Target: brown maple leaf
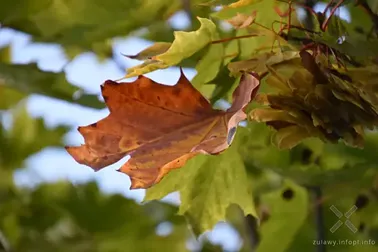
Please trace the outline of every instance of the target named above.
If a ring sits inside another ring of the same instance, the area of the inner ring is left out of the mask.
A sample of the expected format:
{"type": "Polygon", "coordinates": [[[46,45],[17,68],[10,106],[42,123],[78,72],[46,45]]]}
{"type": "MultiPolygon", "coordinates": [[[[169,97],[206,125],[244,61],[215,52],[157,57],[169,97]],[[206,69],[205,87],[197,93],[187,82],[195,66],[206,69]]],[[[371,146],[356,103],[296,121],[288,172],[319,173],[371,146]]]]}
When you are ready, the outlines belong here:
{"type": "Polygon", "coordinates": [[[78,147],[66,147],[67,151],[77,162],[91,167],[96,171],[101,169],[118,161],[127,155],[132,156],[118,171],[128,174],[132,180],[131,189],[142,188],[147,188],[157,183],[171,170],[183,166],[188,159],[200,153],[211,154],[217,154],[228,148],[231,143],[239,122],[247,118],[243,110],[255,95],[259,86],[259,80],[250,74],[243,74],[240,83],[233,93],[233,104],[227,111],[215,110],[208,101],[191,84],[181,70],[181,75],[176,85],[172,86],[163,85],[143,76],[139,76],[136,81],[129,83],[118,83],[107,79],[101,87],[103,96],[110,113],[106,118],[87,126],[77,128],[85,140],[85,144],[78,147]]]}

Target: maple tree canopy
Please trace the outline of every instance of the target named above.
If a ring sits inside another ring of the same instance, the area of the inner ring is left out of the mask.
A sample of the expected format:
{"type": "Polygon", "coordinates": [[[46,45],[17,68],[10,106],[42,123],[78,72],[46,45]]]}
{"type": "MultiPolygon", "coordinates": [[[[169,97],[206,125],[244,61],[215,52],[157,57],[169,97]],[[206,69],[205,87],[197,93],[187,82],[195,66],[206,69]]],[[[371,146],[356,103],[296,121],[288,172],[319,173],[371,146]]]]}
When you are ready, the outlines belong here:
{"type": "Polygon", "coordinates": [[[377,160],[378,136],[378,0],[372,0],[132,0],[116,1],[20,0],[0,3],[0,251],[106,252],[143,251],[163,252],[212,251],[239,251],[276,252],[313,251],[316,244],[316,251],[378,252],[378,171],[377,160]],[[112,179],[104,194],[103,190],[108,181],[104,176],[95,176],[101,188],[94,183],[51,183],[51,177],[77,180],[78,165],[72,158],[97,170],[113,163],[122,173],[114,179],[127,180],[119,184],[112,179]],[[79,129],[85,140],[82,147],[68,147],[69,153],[59,153],[67,133],[93,113],[101,115],[103,120],[79,129]],[[180,67],[193,72],[190,82],[182,75],[176,86],[161,85],[142,76],[154,72],[161,82],[180,67]],[[132,83],[104,82],[103,89],[105,103],[87,89],[99,86],[107,79],[102,77],[119,72],[118,78],[140,77],[132,83]],[[127,192],[128,177],[132,177],[132,188],[149,188],[141,193],[127,192]],[[103,78],[78,85],[89,72],[92,78],[103,78]],[[218,104],[231,109],[227,111],[214,110],[218,104]],[[107,104],[111,115],[102,115],[102,110],[107,104]],[[55,112],[69,108],[70,114],[55,112]],[[158,202],[168,196],[170,203],[158,202]],[[253,106],[244,107],[253,97],[253,106]],[[218,239],[226,232],[228,239],[218,239]]]}
{"type": "Polygon", "coordinates": [[[131,156],[130,160],[121,167],[119,171],[128,174],[132,180],[131,189],[147,188],[159,182],[170,170],[181,167],[185,164],[187,160],[200,153],[207,154],[217,154],[228,148],[231,143],[239,122],[246,119],[246,114],[243,110],[256,95],[259,84],[259,80],[251,74],[247,73],[242,76],[239,85],[233,93],[233,105],[226,111],[213,109],[210,103],[192,85],[181,70],[181,75],[176,85],[170,86],[158,83],[144,76],[140,76],[132,83],[118,83],[107,79],[101,87],[103,96],[110,113],[106,118],[90,125],[77,128],[85,140],[85,144],[78,147],[65,147],[77,162],[91,167],[96,171],[116,162],[127,155],[131,156]]]}

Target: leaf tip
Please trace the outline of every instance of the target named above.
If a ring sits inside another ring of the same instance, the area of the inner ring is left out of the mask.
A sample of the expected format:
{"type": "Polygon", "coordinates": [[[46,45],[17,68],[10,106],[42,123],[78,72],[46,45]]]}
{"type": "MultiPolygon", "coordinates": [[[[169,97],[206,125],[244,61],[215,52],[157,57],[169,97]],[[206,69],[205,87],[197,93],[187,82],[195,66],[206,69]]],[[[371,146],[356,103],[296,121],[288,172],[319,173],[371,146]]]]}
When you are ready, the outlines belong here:
{"type": "Polygon", "coordinates": [[[122,56],[132,59],[136,59],[137,57],[137,55],[128,55],[121,53],[122,56]]]}

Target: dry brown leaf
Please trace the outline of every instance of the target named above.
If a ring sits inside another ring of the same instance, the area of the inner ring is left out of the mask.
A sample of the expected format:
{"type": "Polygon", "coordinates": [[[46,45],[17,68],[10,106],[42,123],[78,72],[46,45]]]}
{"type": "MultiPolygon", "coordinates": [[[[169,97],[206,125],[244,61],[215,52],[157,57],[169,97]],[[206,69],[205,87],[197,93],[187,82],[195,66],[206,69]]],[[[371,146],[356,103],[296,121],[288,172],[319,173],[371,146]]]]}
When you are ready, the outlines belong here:
{"type": "Polygon", "coordinates": [[[243,110],[255,95],[259,86],[259,80],[250,74],[244,74],[237,89],[233,93],[234,104],[226,111],[214,110],[211,105],[191,84],[181,70],[181,75],[176,85],[170,86],[157,83],[146,77],[140,75],[136,81],[129,83],[118,83],[108,79],[101,87],[103,96],[110,113],[106,118],[90,125],[77,128],[85,140],[85,144],[78,147],[66,147],[67,150],[77,162],[91,167],[96,171],[101,169],[118,161],[127,155],[132,157],[118,170],[129,175],[132,183],[131,189],[142,188],[147,188],[159,182],[170,170],[181,167],[185,164],[187,160],[200,153],[209,154],[217,154],[229,147],[239,122],[247,118],[243,110]]]}
{"type": "Polygon", "coordinates": [[[239,13],[237,13],[237,15],[232,18],[227,20],[235,29],[240,29],[245,28],[251,25],[254,21],[256,19],[257,11],[254,11],[251,15],[247,15],[239,13]]]}

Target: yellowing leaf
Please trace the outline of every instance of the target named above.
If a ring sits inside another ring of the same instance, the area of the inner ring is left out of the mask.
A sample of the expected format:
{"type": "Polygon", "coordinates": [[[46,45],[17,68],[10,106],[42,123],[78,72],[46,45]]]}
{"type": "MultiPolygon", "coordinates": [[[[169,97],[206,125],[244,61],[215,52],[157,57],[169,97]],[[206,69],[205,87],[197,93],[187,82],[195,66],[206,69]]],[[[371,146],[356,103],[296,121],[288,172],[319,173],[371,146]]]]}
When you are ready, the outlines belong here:
{"type": "Polygon", "coordinates": [[[207,45],[213,40],[217,39],[218,35],[215,24],[210,20],[205,18],[201,18],[197,17],[201,24],[201,27],[197,31],[189,32],[177,31],[174,33],[175,37],[171,47],[164,53],[160,55],[156,56],[156,59],[173,65],[179,63],[183,59],[189,57],[207,45]]]}
{"type": "Polygon", "coordinates": [[[277,147],[281,149],[290,149],[296,146],[297,145],[306,138],[311,137],[312,135],[307,129],[299,126],[294,125],[292,126],[286,127],[278,130],[273,136],[274,142],[277,147]]]}
{"type": "Polygon", "coordinates": [[[271,108],[258,108],[251,111],[250,116],[251,119],[260,122],[281,121],[282,121],[290,123],[298,123],[298,120],[287,112],[282,110],[278,110],[271,108]]]}
{"type": "Polygon", "coordinates": [[[230,63],[228,66],[229,70],[234,73],[237,73],[241,71],[246,71],[255,72],[260,75],[266,73],[268,70],[267,66],[271,66],[280,63],[296,58],[299,58],[299,52],[291,51],[286,51],[284,52],[270,52],[259,54],[254,57],[250,59],[230,63]]]}
{"type": "Polygon", "coordinates": [[[251,14],[253,15],[247,15],[238,13],[237,15],[232,18],[227,20],[227,22],[231,24],[236,29],[246,28],[247,27],[252,24],[256,16],[256,11],[255,11],[251,14]]]}
{"type": "Polygon", "coordinates": [[[205,18],[201,18],[197,17],[201,24],[200,28],[196,31],[189,32],[177,31],[174,33],[175,39],[171,45],[168,50],[161,54],[154,56],[153,59],[135,67],[129,68],[127,72],[126,78],[132,77],[140,75],[159,69],[163,69],[177,64],[181,62],[182,60],[191,56],[206,46],[212,41],[217,39],[218,35],[215,24],[210,20],[205,18]]]}
{"type": "Polygon", "coordinates": [[[274,0],[240,0],[236,2],[224,7],[218,12],[212,14],[212,16],[221,19],[230,19],[240,14],[250,15],[256,11],[256,15],[255,22],[256,22],[267,27],[271,27],[272,23],[276,20],[280,20],[280,16],[274,11],[275,6],[276,7],[288,8],[288,4],[280,1],[274,0]]]}
{"type": "Polygon", "coordinates": [[[139,54],[133,55],[123,55],[125,56],[132,59],[142,60],[151,59],[155,56],[161,54],[165,52],[169,49],[172,44],[167,42],[157,42],[138,53],[139,54]]]}
{"type": "Polygon", "coordinates": [[[251,58],[255,54],[267,52],[267,53],[271,53],[272,51],[277,52],[282,52],[281,47],[285,46],[291,48],[291,47],[283,38],[279,36],[273,31],[267,28],[266,28],[253,24],[247,28],[238,29],[236,35],[239,36],[248,36],[255,35],[250,38],[244,38],[239,40],[240,56],[238,57],[242,60],[247,60],[251,58]],[[276,43],[277,40],[280,43],[276,43]]]}
{"type": "Polygon", "coordinates": [[[199,6],[209,6],[226,5],[234,2],[236,0],[210,0],[210,1],[202,3],[198,3],[199,6]]]}
{"type": "Polygon", "coordinates": [[[291,47],[283,38],[277,35],[277,33],[282,25],[275,21],[288,22],[288,17],[281,18],[275,11],[276,7],[284,10],[288,9],[289,5],[283,1],[271,0],[242,0],[224,7],[220,11],[213,14],[213,17],[224,20],[235,20],[237,27],[239,24],[237,36],[241,36],[255,34],[259,36],[251,38],[239,39],[240,47],[240,60],[249,59],[254,54],[258,52],[269,52],[273,49],[279,51],[281,47],[289,45],[291,47]],[[242,15],[249,16],[253,15],[253,23],[248,26],[250,20],[245,20],[246,22],[242,22],[242,15]],[[279,44],[274,42],[279,41],[279,44]]]}
{"type": "Polygon", "coordinates": [[[239,0],[239,1],[232,3],[225,7],[224,8],[224,9],[233,8],[240,8],[245,7],[249,5],[258,3],[264,1],[262,0],[239,0]]]}

